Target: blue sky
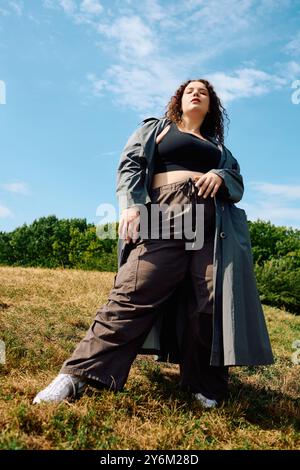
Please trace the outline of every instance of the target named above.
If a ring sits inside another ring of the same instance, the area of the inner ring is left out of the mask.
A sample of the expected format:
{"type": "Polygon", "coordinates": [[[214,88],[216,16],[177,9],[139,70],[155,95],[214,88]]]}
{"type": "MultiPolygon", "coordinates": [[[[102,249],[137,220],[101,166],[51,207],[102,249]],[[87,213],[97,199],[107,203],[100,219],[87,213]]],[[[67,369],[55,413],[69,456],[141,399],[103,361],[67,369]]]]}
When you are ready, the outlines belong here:
{"type": "Polygon", "coordinates": [[[244,197],[236,206],[245,208],[249,220],[269,220],[274,224],[300,228],[299,134],[300,114],[300,2],[287,0],[170,1],[166,0],[0,0],[0,230],[9,231],[42,216],[53,214],[60,218],[84,217],[89,222],[98,223],[97,208],[100,204],[113,204],[118,215],[118,206],[115,194],[116,172],[120,154],[128,138],[143,119],[149,116],[162,116],[170,97],[185,79],[206,78],[212,82],[230,117],[229,131],[225,133],[225,144],[239,161],[245,184],[244,197]]]}

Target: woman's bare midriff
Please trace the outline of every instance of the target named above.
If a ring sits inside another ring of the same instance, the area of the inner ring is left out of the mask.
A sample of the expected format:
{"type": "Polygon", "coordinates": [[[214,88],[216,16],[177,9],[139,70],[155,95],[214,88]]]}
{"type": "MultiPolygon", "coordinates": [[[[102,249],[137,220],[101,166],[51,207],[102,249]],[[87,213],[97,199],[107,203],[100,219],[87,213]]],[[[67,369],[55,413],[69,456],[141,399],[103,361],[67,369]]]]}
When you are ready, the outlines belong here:
{"type": "Polygon", "coordinates": [[[180,181],[190,177],[203,175],[205,173],[186,170],[178,170],[176,171],[170,171],[162,173],[158,173],[153,176],[152,183],[152,189],[168,184],[175,183],[178,181],[180,181]]]}

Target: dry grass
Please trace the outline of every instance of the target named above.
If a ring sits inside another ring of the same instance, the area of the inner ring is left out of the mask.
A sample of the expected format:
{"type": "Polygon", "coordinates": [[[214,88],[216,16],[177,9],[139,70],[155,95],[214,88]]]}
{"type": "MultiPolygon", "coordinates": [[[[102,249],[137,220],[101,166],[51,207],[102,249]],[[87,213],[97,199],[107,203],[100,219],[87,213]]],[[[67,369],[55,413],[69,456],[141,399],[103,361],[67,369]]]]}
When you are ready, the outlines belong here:
{"type": "Polygon", "coordinates": [[[157,364],[152,357],[138,356],[132,367],[124,392],[99,391],[89,388],[81,399],[74,403],[31,405],[32,400],[37,391],[54,378],[62,363],[72,351],[77,341],[81,339],[94,316],[97,307],[106,302],[107,295],[112,285],[114,273],[24,268],[1,267],[0,308],[1,338],[6,343],[7,363],[0,366],[0,449],[183,449],[187,450],[204,449],[300,449],[300,366],[291,363],[292,341],[300,338],[300,318],[275,308],[264,307],[277,363],[271,366],[231,368],[230,397],[220,408],[208,411],[204,410],[185,393],[179,391],[177,386],[178,366],[173,364],[157,364]]]}

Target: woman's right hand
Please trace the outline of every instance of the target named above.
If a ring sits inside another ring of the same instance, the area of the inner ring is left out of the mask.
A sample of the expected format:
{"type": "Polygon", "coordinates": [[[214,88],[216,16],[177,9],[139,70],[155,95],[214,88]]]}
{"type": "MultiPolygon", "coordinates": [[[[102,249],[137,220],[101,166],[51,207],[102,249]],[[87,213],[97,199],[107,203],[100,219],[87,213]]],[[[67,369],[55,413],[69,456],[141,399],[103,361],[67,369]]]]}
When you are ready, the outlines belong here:
{"type": "Polygon", "coordinates": [[[134,243],[137,240],[139,231],[140,215],[140,210],[134,206],[124,210],[123,211],[120,218],[119,224],[119,228],[118,232],[120,238],[125,239],[125,243],[129,243],[131,239],[134,243]]]}

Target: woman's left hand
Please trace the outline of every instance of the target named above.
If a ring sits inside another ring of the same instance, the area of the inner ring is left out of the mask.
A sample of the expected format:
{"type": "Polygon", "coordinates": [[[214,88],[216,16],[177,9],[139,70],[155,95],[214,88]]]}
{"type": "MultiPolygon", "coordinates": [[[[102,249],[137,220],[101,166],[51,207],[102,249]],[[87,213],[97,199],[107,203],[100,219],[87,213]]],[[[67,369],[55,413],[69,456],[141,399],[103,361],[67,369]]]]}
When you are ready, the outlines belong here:
{"type": "Polygon", "coordinates": [[[219,176],[212,172],[208,172],[200,176],[195,176],[194,179],[196,181],[195,186],[197,186],[198,190],[198,194],[201,195],[205,198],[210,194],[211,197],[214,197],[217,192],[223,181],[223,178],[219,176]]]}

